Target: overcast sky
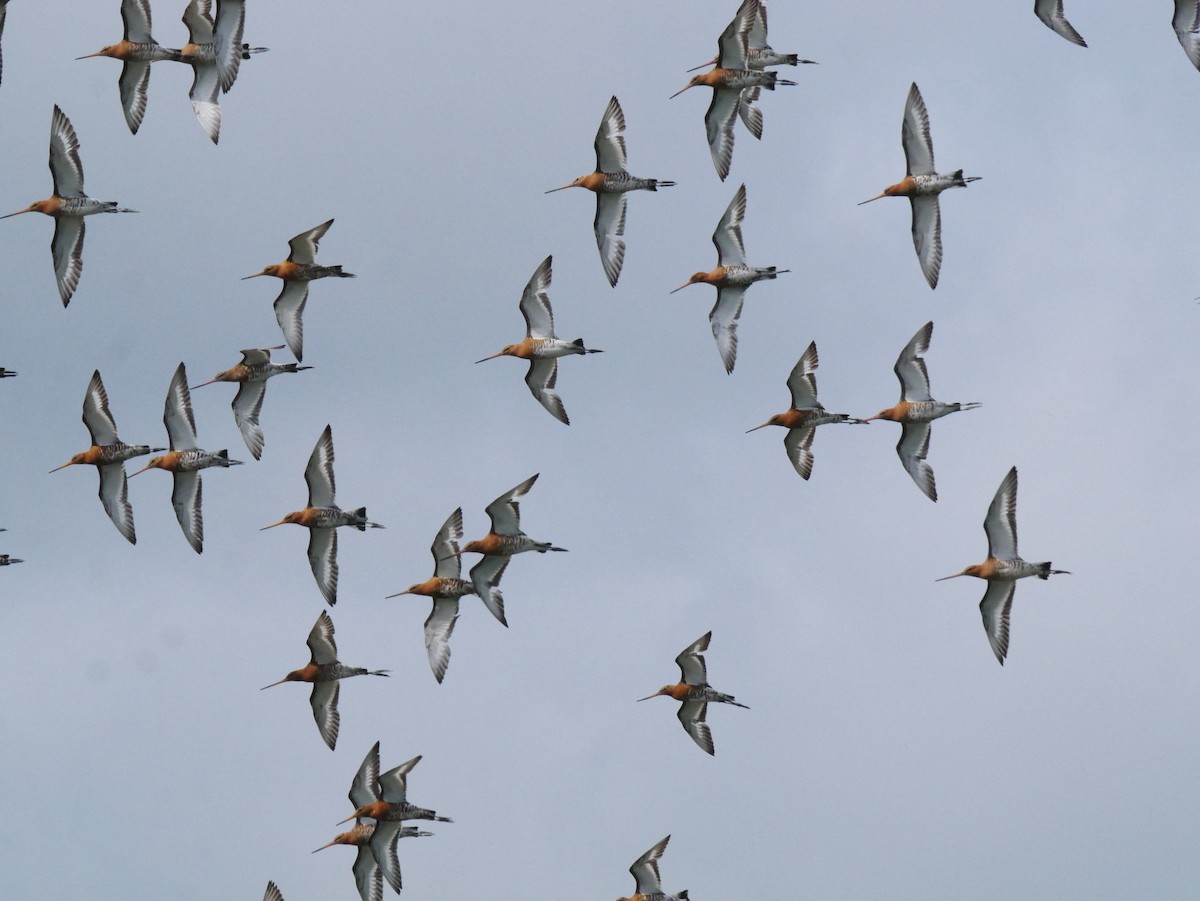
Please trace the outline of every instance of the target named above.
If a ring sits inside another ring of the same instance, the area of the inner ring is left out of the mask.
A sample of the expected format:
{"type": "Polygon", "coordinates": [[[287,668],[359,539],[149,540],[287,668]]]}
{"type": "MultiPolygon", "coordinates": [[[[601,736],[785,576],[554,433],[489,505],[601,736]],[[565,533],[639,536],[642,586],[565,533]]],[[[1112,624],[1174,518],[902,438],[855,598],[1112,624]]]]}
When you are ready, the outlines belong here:
{"type": "MultiPolygon", "coordinates": [[[[0,709],[0,897],[256,899],[272,878],[290,901],[356,897],[348,849],[308,853],[334,836],[362,755],[378,739],[385,769],[421,753],[408,798],[456,820],[399,847],[407,899],[611,898],[632,893],[629,864],[668,832],[662,888],[704,899],[1190,898],[1200,877],[1195,558],[1200,265],[1196,254],[1200,79],[1170,30],[1171,4],[1068,0],[1066,15],[1091,46],[1075,48],[1042,25],[1024,2],[770,3],[771,45],[820,62],[781,73],[800,83],[763,96],[763,141],[738,128],[730,178],[718,181],[703,134],[708,89],[667,99],[712,52],[737,2],[661,3],[248,3],[246,40],[272,49],[244,63],[214,148],[190,111],[190,67],[155,63],[143,127],[131,136],[120,111],[117,61],[75,58],[121,38],[118,2],[16,1],[7,15],[0,103],[0,215],[51,193],[46,161],[51,108],[58,103],[78,130],[88,194],[141,212],[89,218],[81,285],[65,311],[54,284],[48,219],[30,214],[0,222],[0,364],[21,374],[0,384],[0,549],[27,562],[0,570],[6,703],[0,709]],[[176,525],[167,474],[151,471],[129,484],[139,542],[130,546],[103,514],[91,466],[46,473],[89,445],[79,412],[92,370],[101,370],[123,440],[163,446],[162,401],[180,360],[193,385],[238,362],[238,349],[283,343],[271,309],[279,282],[238,279],[286,257],[288,238],[333,217],[318,258],[359,276],[313,283],[305,319],[305,372],[271,380],[262,413],[266,452],[254,463],[232,420],[230,384],[193,393],[200,443],[248,465],[204,474],[205,554],[196,556],[176,525]],[[435,530],[461,504],[468,540],[487,532],[486,503],[536,471],[542,476],[521,505],[524,530],[571,553],[515,557],[503,580],[510,629],[465,599],[444,684],[434,682],[421,638],[428,600],[383,597],[429,577],[435,530]],[[308,661],[305,638],[323,605],[297,527],[257,531],[305,504],[304,465],[325,424],[332,425],[340,505],[364,506],[387,530],[342,531],[336,630],[341,661],[393,673],[343,682],[337,751],[320,741],[304,685],[258,690],[308,661]],[[870,416],[898,399],[892,364],[915,330],[935,321],[928,363],[934,398],[984,405],[934,423],[930,456],[941,499],[926,500],[895,458],[896,424],[821,426],[808,483],[787,463],[780,428],[743,433],[788,406],[787,374],[811,340],[820,348],[819,395],[828,410],[870,416]],[[1010,466],[1018,466],[1021,553],[1073,574],[1017,584],[1008,664],[997,666],[980,622],[981,581],[933,582],[986,556],[982,517],[1010,466]],[[914,80],[927,102],[938,166],[983,179],[942,196],[944,259],[936,292],[920,274],[904,199],[855,206],[904,175],[900,116],[914,80]],[[614,93],[625,110],[630,171],[679,186],[629,195],[625,272],[608,286],[593,239],[594,196],[582,190],[542,194],[591,170],[599,116],[614,93]],[[793,270],[747,292],[736,371],[726,376],[707,323],[712,288],[667,293],[715,262],[712,229],[744,181],[748,262],[793,270]],[[563,427],[529,395],[518,360],[475,361],[522,337],[521,288],[550,253],[558,334],[607,352],[563,360],[557,385],[573,423],[563,427]],[[690,742],[667,699],[633,703],[678,677],[674,655],[711,628],[710,682],[752,708],[710,707],[715,758],[690,742]]],[[[182,4],[155,3],[155,38],[183,45],[182,4]]]]}

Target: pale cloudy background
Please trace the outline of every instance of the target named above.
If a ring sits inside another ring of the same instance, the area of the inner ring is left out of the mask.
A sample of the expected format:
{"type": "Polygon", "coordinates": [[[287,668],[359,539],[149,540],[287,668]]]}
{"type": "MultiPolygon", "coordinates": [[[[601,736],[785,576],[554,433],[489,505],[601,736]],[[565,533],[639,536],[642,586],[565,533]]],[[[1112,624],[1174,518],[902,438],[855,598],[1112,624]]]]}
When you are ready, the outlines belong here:
{"type": "MultiPolygon", "coordinates": [[[[48,195],[47,126],[58,102],[78,129],[89,192],[142,213],[89,219],[82,284],[65,312],[52,282],[49,220],[31,215],[1,222],[3,306],[0,363],[21,373],[0,385],[0,549],[28,561],[0,572],[6,702],[0,709],[0,897],[255,899],[273,878],[289,900],[356,897],[346,848],[308,854],[338,831],[352,774],[377,738],[386,768],[423,753],[409,797],[456,820],[400,847],[408,899],[610,898],[631,892],[628,864],[668,832],[663,888],[703,899],[1193,898],[1199,874],[1194,558],[1197,499],[1194,354],[1200,326],[1196,183],[1200,80],[1170,30],[1171,5],[1071,0],[1066,13],[1091,46],[1075,48],[1038,23],[1027,3],[770,3],[772,45],[821,62],[784,73],[801,84],[764,96],[764,141],[739,132],[730,179],[718,182],[703,135],[708,90],[667,98],[713,50],[737,3],[249,3],[246,40],[272,50],[244,64],[214,149],[193,119],[189,67],[156,63],[142,132],[131,137],[120,113],[115,60],[72,60],[121,36],[117,2],[14,2],[7,20],[0,102],[0,213],[48,195]],[[238,348],[282,343],[271,309],[279,282],[238,279],[286,256],[286,239],[333,216],[319,256],[360,276],[314,283],[306,316],[306,372],[270,381],[263,414],[266,454],[254,464],[229,412],[233,385],[194,394],[201,445],[250,462],[205,476],[206,553],[195,556],[177,529],[166,474],[148,472],[130,485],[140,542],[129,546],[103,515],[90,466],[46,474],[88,444],[79,409],[92,369],[101,369],[124,440],[165,444],[160,411],[173,368],[184,359],[193,385],[236,363],[238,348]],[[337,752],[320,742],[302,686],[257,690],[307,661],[304,639],[322,606],[299,529],[256,530],[304,504],[303,467],[324,424],[333,424],[340,502],[366,506],[387,531],[342,532],[340,602],[332,612],[343,662],[393,669],[392,678],[344,682],[337,752]],[[526,531],[572,553],[515,558],[504,580],[510,630],[466,599],[445,684],[432,679],[420,634],[427,601],[382,598],[430,575],[432,533],[461,504],[469,538],[486,532],[485,503],[535,471],[542,477],[521,506],[526,531]],[[787,406],[786,376],[810,339],[820,346],[820,397],[830,409],[865,417],[896,401],[895,355],[926,320],[936,321],[928,363],[935,397],[984,404],[934,424],[931,456],[942,500],[928,503],[896,461],[897,425],[821,427],[812,481],[802,482],[785,459],[780,428],[742,434],[787,406]],[[1021,551],[1074,574],[1017,587],[1008,665],[996,665],[979,620],[979,581],[933,582],[985,556],[982,516],[1005,471],[1019,465],[1021,551]],[[945,257],[938,291],[928,290],[912,250],[906,201],[854,206],[904,174],[899,122],[910,82],[924,91],[939,166],[984,179],[943,196],[945,257]],[[623,104],[632,172],[679,181],[678,188],[630,196],[627,263],[616,291],[605,282],[592,235],[593,195],[543,192],[592,169],[592,137],[611,94],[623,104]],[[794,270],[748,292],[736,373],[724,374],[706,320],[712,289],[667,293],[714,260],[712,228],[744,180],[748,259],[794,270]],[[574,424],[560,426],[528,395],[517,361],[471,362],[522,336],[519,292],[548,252],[559,331],[608,353],[564,361],[558,385],[574,424]],[[673,656],[711,628],[710,679],[753,709],[711,708],[716,758],[691,744],[668,701],[633,702],[677,677],[673,656]]],[[[155,37],[182,45],[181,4],[157,3],[155,37]]]]}

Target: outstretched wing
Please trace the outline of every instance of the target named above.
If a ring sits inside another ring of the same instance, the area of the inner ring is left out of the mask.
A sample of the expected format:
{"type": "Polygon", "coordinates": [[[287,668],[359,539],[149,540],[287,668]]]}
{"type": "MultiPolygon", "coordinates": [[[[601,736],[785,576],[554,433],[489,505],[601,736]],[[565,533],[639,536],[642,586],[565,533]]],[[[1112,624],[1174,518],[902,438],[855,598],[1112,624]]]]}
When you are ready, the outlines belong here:
{"type": "Polygon", "coordinates": [[[989,556],[1001,559],[1011,559],[1018,557],[1018,545],[1016,519],[1016,506],[1018,479],[1015,465],[1005,477],[989,507],[984,523],[989,546],[989,556]]]}
{"type": "Polygon", "coordinates": [[[627,156],[623,133],[626,127],[622,109],[615,95],[610,100],[602,117],[601,123],[595,139],[596,163],[597,172],[613,173],[625,170],[627,163],[627,156]]]}

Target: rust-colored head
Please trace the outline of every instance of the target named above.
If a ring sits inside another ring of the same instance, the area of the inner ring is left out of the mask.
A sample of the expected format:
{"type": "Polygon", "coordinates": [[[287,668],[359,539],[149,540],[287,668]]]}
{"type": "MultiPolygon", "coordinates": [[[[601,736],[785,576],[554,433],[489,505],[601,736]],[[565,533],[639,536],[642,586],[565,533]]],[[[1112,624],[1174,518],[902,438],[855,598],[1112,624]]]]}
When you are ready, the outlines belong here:
{"type": "Polygon", "coordinates": [[[639,702],[661,696],[675,697],[676,693],[682,688],[687,688],[679,684],[670,684],[664,686],[650,696],[638,699],[639,702]]]}
{"type": "Polygon", "coordinates": [[[570,183],[560,187],[546,191],[545,193],[552,193],[574,187],[583,187],[595,191],[603,181],[603,174],[598,172],[592,172],[577,178],[570,183]]]}
{"type": "Polygon", "coordinates": [[[130,474],[131,478],[136,475],[141,474],[152,468],[157,468],[169,470],[169,465],[171,458],[166,456],[156,456],[149,459],[146,465],[140,469],[130,474]]]}
{"type": "Polygon", "coordinates": [[[786,414],[774,414],[769,420],[760,425],[746,431],[746,434],[765,427],[774,425],[787,427],[787,423],[784,421],[786,414]]]}
{"type": "Polygon", "coordinates": [[[338,822],[339,824],[361,817],[370,817],[378,819],[385,815],[388,811],[390,806],[387,801],[377,801],[359,808],[350,816],[338,822]]]}
{"type": "Polygon", "coordinates": [[[488,553],[487,546],[484,540],[473,540],[464,545],[457,556],[467,553],[477,553],[484,554],[488,553]]]}
{"type": "Polygon", "coordinates": [[[716,70],[710,70],[710,72],[702,73],[692,77],[687,85],[683,88],[671,95],[669,99],[672,99],[687,90],[693,87],[708,85],[711,72],[716,70]]]}
{"type": "Polygon", "coordinates": [[[937,579],[934,581],[943,581],[962,576],[971,576],[981,578],[985,578],[982,564],[977,564],[966,567],[963,571],[949,576],[937,579]]]}
{"type": "Polygon", "coordinates": [[[49,471],[52,473],[73,465],[89,463],[89,451],[85,451],[74,455],[68,462],[49,471]]]}
{"type": "Polygon", "coordinates": [[[889,186],[883,189],[882,193],[859,203],[856,205],[863,205],[888,196],[907,196],[910,188],[910,177],[906,177],[903,181],[889,186]]]}
{"type": "Polygon", "coordinates": [[[299,670],[289,672],[283,679],[263,687],[261,690],[289,682],[299,681],[312,682],[317,669],[315,664],[310,664],[299,670]]]}
{"type": "Polygon", "coordinates": [[[220,372],[211,379],[194,386],[193,385],[191,390],[218,382],[234,382],[241,381],[240,375],[242,367],[239,366],[220,372]]]}
{"type": "Polygon", "coordinates": [[[259,531],[270,529],[285,524],[296,524],[305,525],[306,510],[292,512],[288,514],[280,521],[266,527],[262,527],[259,531]]]}
{"type": "Polygon", "coordinates": [[[4,218],[8,218],[26,213],[37,212],[52,216],[57,211],[58,205],[55,198],[36,201],[28,207],[0,217],[0,219],[4,218]]]}
{"type": "Polygon", "coordinates": [[[478,363],[497,358],[507,355],[512,356],[521,356],[522,344],[510,344],[503,347],[499,352],[476,361],[478,363]]]}
{"type": "Polygon", "coordinates": [[[669,293],[673,294],[693,284],[709,282],[711,274],[708,272],[695,272],[684,284],[669,293]]]}
{"type": "Polygon", "coordinates": [[[98,57],[104,57],[124,59],[124,43],[119,44],[104,46],[99,51],[76,58],[76,60],[98,57]]]}
{"type": "Polygon", "coordinates": [[[241,280],[245,280],[262,276],[267,276],[284,277],[280,274],[281,264],[273,264],[265,267],[260,271],[251,275],[242,278],[241,280]]]}
{"type": "Polygon", "coordinates": [[[897,422],[901,421],[902,417],[895,407],[879,411],[876,415],[862,419],[863,423],[878,420],[884,420],[897,422]]]}
{"type": "Polygon", "coordinates": [[[372,830],[366,830],[362,829],[361,824],[353,829],[339,834],[328,843],[310,853],[315,853],[320,850],[336,845],[347,845],[358,846],[366,844],[370,838],[372,830]]]}
{"type": "Polygon", "coordinates": [[[390,598],[406,595],[413,595],[432,596],[437,592],[439,580],[435,577],[420,583],[414,584],[405,590],[385,597],[390,598]]]}

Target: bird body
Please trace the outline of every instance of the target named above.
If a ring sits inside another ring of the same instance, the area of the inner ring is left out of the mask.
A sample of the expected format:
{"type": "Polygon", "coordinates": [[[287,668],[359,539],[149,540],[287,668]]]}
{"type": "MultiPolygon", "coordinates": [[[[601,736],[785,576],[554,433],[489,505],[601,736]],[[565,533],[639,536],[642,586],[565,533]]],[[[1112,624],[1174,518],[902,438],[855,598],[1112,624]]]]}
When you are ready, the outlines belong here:
{"type": "Polygon", "coordinates": [[[922,492],[933,501],[937,500],[936,484],[932,469],[925,461],[928,451],[931,431],[928,424],[934,420],[958,411],[974,409],[981,405],[977,403],[950,403],[935,401],[930,394],[929,378],[923,355],[928,350],[933,328],[932,320],[920,328],[901,352],[893,369],[901,385],[901,394],[898,404],[862,421],[867,422],[878,419],[902,423],[902,434],[896,448],[900,461],[922,492]]]}
{"type": "Polygon", "coordinates": [[[717,691],[708,684],[705,659],[702,653],[708,649],[712,634],[710,630],[683,650],[675,659],[681,671],[681,682],[666,685],[653,694],[638,700],[642,701],[661,696],[666,696],[682,703],[676,716],[697,745],[710,755],[714,755],[715,751],[710,729],[706,722],[707,706],[709,702],[726,703],[747,709],[747,705],[740,703],[731,695],[717,691]]]}
{"type": "Polygon", "coordinates": [[[1017,470],[1015,465],[1002,481],[989,507],[984,523],[985,532],[988,538],[988,557],[982,563],[966,567],[962,572],[936,580],[941,581],[961,576],[971,576],[986,580],[988,585],[980,605],[983,622],[992,649],[999,663],[1003,666],[1008,651],[1010,615],[1016,580],[1032,576],[1046,581],[1052,574],[1070,574],[1066,571],[1053,569],[1050,562],[1029,563],[1018,555],[1016,522],[1017,470]]]}
{"type": "Polygon", "coordinates": [[[96,369],[89,383],[83,405],[83,421],[90,434],[93,446],[73,456],[68,462],[50,471],[54,472],[72,465],[89,464],[97,467],[100,479],[99,495],[106,512],[118,530],[132,544],[137,544],[132,509],[128,501],[127,478],[122,462],[135,457],[164,450],[143,445],[129,445],[120,441],[100,373],[96,369]]]}
{"type": "Polygon", "coordinates": [[[200,387],[218,382],[237,382],[240,386],[232,404],[236,423],[248,448],[256,460],[261,458],[265,440],[259,421],[267,380],[280,373],[293,373],[313,368],[295,363],[271,363],[271,351],[282,349],[283,345],[269,348],[242,350],[242,362],[231,368],[217,374],[214,378],[194,387],[200,387]]]}
{"type": "Polygon", "coordinates": [[[497,353],[477,361],[477,363],[507,355],[531,361],[525,381],[533,395],[551,415],[565,424],[570,425],[562,400],[554,390],[557,380],[557,358],[568,355],[597,353],[602,351],[585,347],[582,338],[567,342],[555,336],[553,311],[548,296],[552,275],[552,255],[542,261],[525,287],[520,303],[520,308],[526,323],[526,336],[521,342],[507,345],[497,353]]]}
{"type": "Polygon", "coordinates": [[[318,226],[295,236],[289,241],[290,253],[286,261],[267,266],[259,272],[243,278],[242,280],[263,276],[274,276],[284,281],[284,286],[274,303],[276,317],[289,348],[298,361],[303,361],[303,326],[302,317],[308,294],[307,282],[327,277],[354,278],[355,274],[344,272],[341,265],[320,265],[315,262],[320,240],[335,221],[331,219],[318,226]]]}
{"type": "Polygon", "coordinates": [[[704,283],[717,287],[717,300],[709,315],[713,335],[727,373],[731,373],[736,363],[737,345],[737,324],[740,317],[746,289],[756,281],[776,278],[778,274],[790,271],[770,267],[755,267],[746,265],[742,226],[746,210],[746,193],[744,183],[738,189],[711,236],[718,253],[718,266],[710,272],[695,272],[685,284],[669,293],[675,293],[693,284],[704,283]]]}
{"type": "Polygon", "coordinates": [[[308,507],[288,514],[281,521],[260,530],[266,530],[285,524],[295,524],[307,527],[310,531],[308,554],[311,569],[323,596],[328,604],[335,605],[338,577],[336,527],[350,526],[364,532],[367,528],[385,528],[381,525],[368,521],[366,507],[343,511],[335,502],[334,457],[331,428],[328,424],[314,448],[306,468],[305,477],[309,492],[308,507]]]}
{"type": "Polygon", "coordinates": [[[659,187],[675,186],[675,181],[660,179],[635,177],[626,170],[627,160],[624,132],[626,125],[622,109],[615,94],[608,103],[594,142],[596,158],[595,171],[579,177],[569,184],[544,192],[551,193],[573,187],[581,187],[593,191],[597,196],[594,232],[603,267],[611,286],[615,287],[622,269],[625,252],[624,237],[627,203],[624,193],[635,190],[657,191],[659,187]]]}
{"type": "Polygon", "coordinates": [[[907,170],[904,180],[885,188],[882,193],[858,204],[862,205],[884,197],[899,196],[909,197],[912,209],[912,233],[915,249],[923,272],[932,290],[937,286],[942,258],[941,221],[938,194],[953,187],[964,187],[981,177],[964,177],[961,168],[949,174],[936,173],[927,110],[917,85],[913,83],[910,88],[902,121],[902,145],[906,156],[907,170]]]}
{"type": "Polygon", "coordinates": [[[310,650],[310,662],[305,666],[289,673],[281,680],[266,686],[262,690],[287,682],[300,681],[313,684],[310,702],[319,732],[330,750],[335,749],[340,723],[340,718],[337,707],[340,690],[338,684],[339,680],[361,675],[388,676],[389,670],[373,670],[344,664],[337,660],[337,652],[332,621],[326,612],[322,611],[310,632],[306,642],[310,650]]]}
{"type": "MultiPolygon", "coordinates": [[[[382,901],[382,873],[371,850],[370,843],[376,830],[376,824],[359,822],[351,829],[336,836],[328,843],[317,849],[313,853],[335,845],[345,845],[357,847],[357,853],[353,869],[361,901],[382,901]]],[[[433,834],[414,827],[402,827],[397,838],[426,837],[433,834]]]]}
{"type": "Polygon", "coordinates": [[[79,152],[79,142],[72,124],[56,104],[52,113],[49,162],[53,183],[52,197],[32,203],[29,207],[1,217],[6,218],[30,212],[39,212],[55,218],[55,230],[51,248],[57,284],[64,308],[68,305],[77,287],[82,271],[82,251],[85,233],[84,217],[99,213],[125,213],[137,211],[119,207],[117,202],[96,200],[84,195],[84,177],[79,152]]]}

